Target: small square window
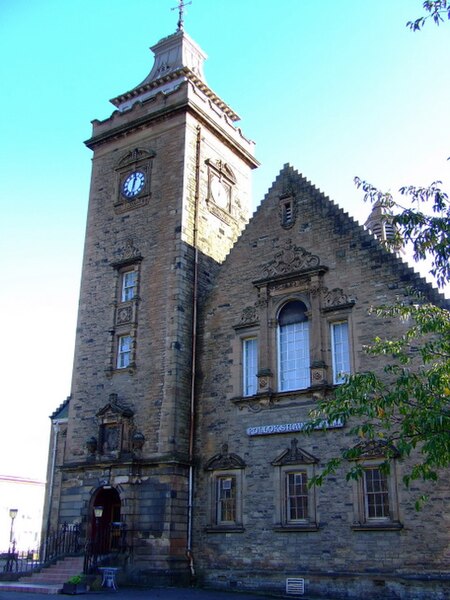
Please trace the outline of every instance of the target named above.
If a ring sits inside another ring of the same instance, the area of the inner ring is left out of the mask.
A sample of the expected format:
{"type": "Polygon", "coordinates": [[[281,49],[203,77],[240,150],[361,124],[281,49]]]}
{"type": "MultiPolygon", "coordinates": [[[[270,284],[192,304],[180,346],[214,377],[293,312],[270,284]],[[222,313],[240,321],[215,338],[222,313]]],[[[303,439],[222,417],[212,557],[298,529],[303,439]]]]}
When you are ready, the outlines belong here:
{"type": "Polygon", "coordinates": [[[123,335],[118,337],[117,356],[117,368],[122,369],[126,368],[130,365],[131,361],[131,346],[132,344],[130,335],[123,335]]]}

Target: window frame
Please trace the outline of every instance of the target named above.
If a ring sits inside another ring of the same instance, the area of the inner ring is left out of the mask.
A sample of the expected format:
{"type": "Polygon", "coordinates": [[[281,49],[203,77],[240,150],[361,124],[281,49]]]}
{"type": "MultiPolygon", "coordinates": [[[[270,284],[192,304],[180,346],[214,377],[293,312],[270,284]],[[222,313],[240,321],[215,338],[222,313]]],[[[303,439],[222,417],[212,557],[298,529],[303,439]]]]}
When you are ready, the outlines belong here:
{"type": "Polygon", "coordinates": [[[259,354],[259,341],[257,336],[249,336],[241,339],[242,355],[242,397],[249,397],[258,394],[258,380],[257,376],[258,372],[259,354]],[[249,352],[248,347],[251,342],[255,344],[254,354],[251,358],[251,365],[248,360],[249,352]],[[251,379],[254,379],[252,386],[251,379]]]}
{"type": "Polygon", "coordinates": [[[129,269],[125,269],[120,272],[121,281],[120,283],[119,302],[121,303],[130,302],[136,299],[138,290],[138,270],[134,268],[129,269]],[[134,281],[133,286],[126,285],[127,279],[129,275],[133,275],[134,281]],[[131,290],[131,296],[128,297],[128,291],[131,290]]]}
{"type": "Polygon", "coordinates": [[[274,531],[288,531],[309,532],[318,530],[316,485],[308,486],[308,482],[314,478],[318,459],[314,456],[298,446],[298,439],[292,438],[289,448],[285,449],[271,464],[275,467],[274,474],[275,489],[279,492],[275,495],[274,531]],[[292,518],[289,512],[289,490],[288,483],[290,475],[295,475],[300,473],[305,476],[305,486],[307,497],[305,515],[300,518],[292,518]]]}
{"type": "Polygon", "coordinates": [[[282,304],[277,313],[276,323],[277,323],[276,341],[277,355],[277,367],[278,393],[306,390],[311,387],[311,337],[310,333],[311,327],[310,312],[308,306],[304,300],[300,298],[292,298],[282,304]],[[283,325],[280,324],[280,316],[282,312],[289,304],[299,302],[305,306],[305,320],[283,325]],[[301,329],[300,334],[302,338],[300,342],[304,351],[301,358],[296,357],[298,351],[295,351],[295,358],[292,358],[292,349],[289,353],[289,345],[295,345],[296,349],[299,342],[295,339],[292,341],[281,339],[287,337],[298,336],[299,331],[294,328],[300,325],[301,329]],[[287,363],[295,361],[294,369],[287,369],[287,363]],[[283,353],[286,347],[287,358],[283,358],[283,353]],[[288,373],[294,373],[288,379],[285,375],[288,373]],[[290,330],[286,330],[289,326],[290,330]],[[302,376],[300,372],[304,372],[302,376]]]}
{"type": "Polygon", "coordinates": [[[388,476],[378,466],[372,465],[363,467],[363,482],[364,512],[366,521],[387,521],[391,520],[389,501],[389,489],[388,476]],[[373,509],[377,510],[382,509],[383,514],[370,515],[373,509]],[[374,489],[376,484],[381,484],[381,489],[374,489]],[[368,479],[369,472],[371,475],[371,480],[368,479]],[[376,479],[374,476],[376,473],[376,479]]]}
{"type": "Polygon", "coordinates": [[[315,473],[315,464],[300,464],[279,465],[277,477],[279,492],[276,504],[277,522],[275,526],[275,530],[288,531],[315,531],[318,529],[316,504],[316,492],[315,485],[308,489],[308,481],[312,479],[315,473]],[[307,499],[307,506],[305,518],[292,519],[288,513],[288,479],[289,475],[303,473],[306,477],[307,499]]]}
{"type": "Polygon", "coordinates": [[[309,521],[309,508],[310,500],[308,492],[308,478],[307,469],[286,469],[284,473],[285,495],[284,493],[285,511],[285,518],[286,524],[295,525],[299,523],[304,523],[309,521]],[[293,510],[297,511],[298,509],[302,507],[303,501],[299,506],[295,506],[298,499],[305,499],[306,505],[306,509],[303,510],[303,516],[299,517],[293,517],[292,514],[293,510]],[[297,483],[294,478],[301,476],[301,493],[297,494],[291,492],[291,485],[297,487],[297,483]],[[291,478],[293,478],[294,482],[291,482],[291,478]]]}
{"type": "Polygon", "coordinates": [[[244,531],[242,506],[243,496],[243,469],[240,468],[236,469],[223,469],[215,470],[210,473],[209,500],[209,514],[207,531],[212,532],[234,531],[239,532],[244,531]],[[234,519],[226,520],[219,517],[220,500],[219,495],[219,482],[230,478],[234,483],[234,519]]]}
{"type": "Polygon", "coordinates": [[[215,523],[220,526],[236,525],[237,505],[237,483],[235,474],[217,474],[215,478],[216,489],[215,498],[215,523]],[[222,495],[227,488],[222,486],[222,484],[229,481],[231,483],[229,496],[222,495]],[[230,512],[233,518],[223,518],[224,513],[230,512]]]}
{"type": "Polygon", "coordinates": [[[130,333],[128,331],[127,333],[119,334],[117,335],[116,352],[116,369],[121,371],[128,368],[132,365],[133,347],[133,339],[130,333]],[[121,340],[124,340],[125,338],[129,338],[129,347],[126,351],[121,350],[121,340]],[[128,355],[128,360],[125,364],[121,364],[121,358],[125,356],[128,355]]]}
{"type": "Polygon", "coordinates": [[[351,346],[350,323],[348,318],[343,318],[341,319],[337,319],[329,322],[330,350],[331,358],[332,380],[333,385],[342,385],[345,381],[345,376],[350,374],[352,373],[351,346]],[[347,354],[346,358],[348,365],[348,370],[339,370],[337,363],[338,361],[336,356],[335,337],[335,330],[337,326],[343,325],[346,324],[347,328],[347,337],[346,341],[347,345],[347,354]],[[340,377],[339,374],[345,375],[340,377]]]}
{"type": "Polygon", "coordinates": [[[356,531],[391,530],[400,530],[403,526],[400,521],[397,486],[397,467],[395,458],[390,461],[390,472],[383,473],[386,487],[388,514],[383,516],[370,516],[368,513],[368,498],[366,472],[376,470],[380,471],[381,464],[384,463],[384,457],[376,459],[363,459],[361,462],[362,474],[357,481],[353,482],[354,496],[354,510],[355,516],[352,529],[356,531]]]}

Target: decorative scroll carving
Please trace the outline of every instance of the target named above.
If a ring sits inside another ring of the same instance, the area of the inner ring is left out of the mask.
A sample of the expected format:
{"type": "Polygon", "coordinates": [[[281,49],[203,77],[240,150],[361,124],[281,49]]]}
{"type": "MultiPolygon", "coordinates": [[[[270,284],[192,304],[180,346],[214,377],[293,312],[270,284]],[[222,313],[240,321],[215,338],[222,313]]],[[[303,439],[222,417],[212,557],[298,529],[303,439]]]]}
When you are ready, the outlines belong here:
{"type": "Polygon", "coordinates": [[[349,298],[343,291],[341,288],[335,288],[329,291],[327,288],[323,288],[323,297],[322,301],[323,305],[323,308],[333,308],[345,305],[353,304],[356,302],[354,300],[349,298]]]}
{"type": "Polygon", "coordinates": [[[291,446],[282,453],[276,460],[272,462],[272,465],[277,466],[287,465],[292,464],[314,464],[319,462],[318,459],[304,450],[298,447],[298,441],[295,437],[291,441],[291,446]]]}
{"type": "Polygon", "coordinates": [[[248,306],[243,309],[239,325],[247,325],[259,322],[259,317],[256,306],[248,306]]]}
{"type": "Polygon", "coordinates": [[[322,289],[321,282],[319,281],[312,283],[309,288],[309,292],[311,296],[311,297],[315,297],[319,295],[322,289]]]}
{"type": "Polygon", "coordinates": [[[228,448],[228,444],[223,444],[221,453],[216,455],[212,458],[206,463],[205,470],[221,470],[238,469],[242,469],[246,466],[244,461],[237,455],[233,453],[229,453],[228,448]]]}
{"type": "Polygon", "coordinates": [[[116,324],[118,325],[128,323],[132,321],[133,311],[132,305],[131,304],[126,306],[122,306],[117,309],[116,324]]]}
{"type": "Polygon", "coordinates": [[[116,253],[119,259],[122,261],[137,259],[141,257],[139,250],[134,246],[134,242],[132,238],[127,238],[123,245],[117,249],[116,253]]]}
{"type": "Polygon", "coordinates": [[[320,261],[319,257],[308,252],[302,247],[294,245],[289,238],[275,255],[273,259],[262,267],[263,276],[267,278],[281,275],[285,275],[294,272],[316,268],[320,265],[320,261]]]}

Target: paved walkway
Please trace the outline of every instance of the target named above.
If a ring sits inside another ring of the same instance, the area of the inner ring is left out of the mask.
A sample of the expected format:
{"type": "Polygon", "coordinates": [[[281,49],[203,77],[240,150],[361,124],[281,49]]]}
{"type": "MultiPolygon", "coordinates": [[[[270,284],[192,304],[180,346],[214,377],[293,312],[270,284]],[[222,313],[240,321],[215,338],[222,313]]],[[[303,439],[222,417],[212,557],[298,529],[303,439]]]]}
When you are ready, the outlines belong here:
{"type": "MultiPolygon", "coordinates": [[[[105,590],[83,594],[80,600],[86,596],[85,600],[260,600],[269,599],[273,600],[273,596],[260,595],[193,589],[189,588],[139,589],[120,588],[117,592],[105,590]]],[[[56,596],[46,594],[10,591],[0,590],[0,600],[49,600],[56,596]]],[[[69,599],[69,596],[63,595],[58,597],[69,599]]],[[[305,596],[301,597],[306,600],[305,596]]]]}
{"type": "MultiPolygon", "coordinates": [[[[80,600],[270,600],[274,600],[274,596],[260,595],[232,592],[223,592],[211,590],[204,590],[185,588],[145,589],[139,589],[121,588],[116,592],[107,590],[88,593],[89,598],[84,594],[80,600]]],[[[49,596],[48,594],[7,591],[2,590],[0,593],[0,600],[50,600],[53,596],[49,596]]],[[[308,595],[301,596],[302,600],[308,600],[308,595]]],[[[68,600],[69,596],[62,596],[68,600]]],[[[298,597],[289,596],[294,599],[298,597]]],[[[327,600],[333,600],[331,597],[327,600]]]]}

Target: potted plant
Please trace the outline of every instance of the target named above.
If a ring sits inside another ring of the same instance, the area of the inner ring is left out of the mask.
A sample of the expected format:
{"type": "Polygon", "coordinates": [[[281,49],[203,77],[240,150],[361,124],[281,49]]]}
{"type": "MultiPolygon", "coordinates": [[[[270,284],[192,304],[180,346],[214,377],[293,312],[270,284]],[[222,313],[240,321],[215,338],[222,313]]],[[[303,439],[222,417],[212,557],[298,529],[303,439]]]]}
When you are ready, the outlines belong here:
{"type": "Polygon", "coordinates": [[[61,593],[70,595],[83,593],[87,593],[87,587],[86,580],[84,575],[78,575],[71,577],[68,581],[64,583],[61,593]]]}

